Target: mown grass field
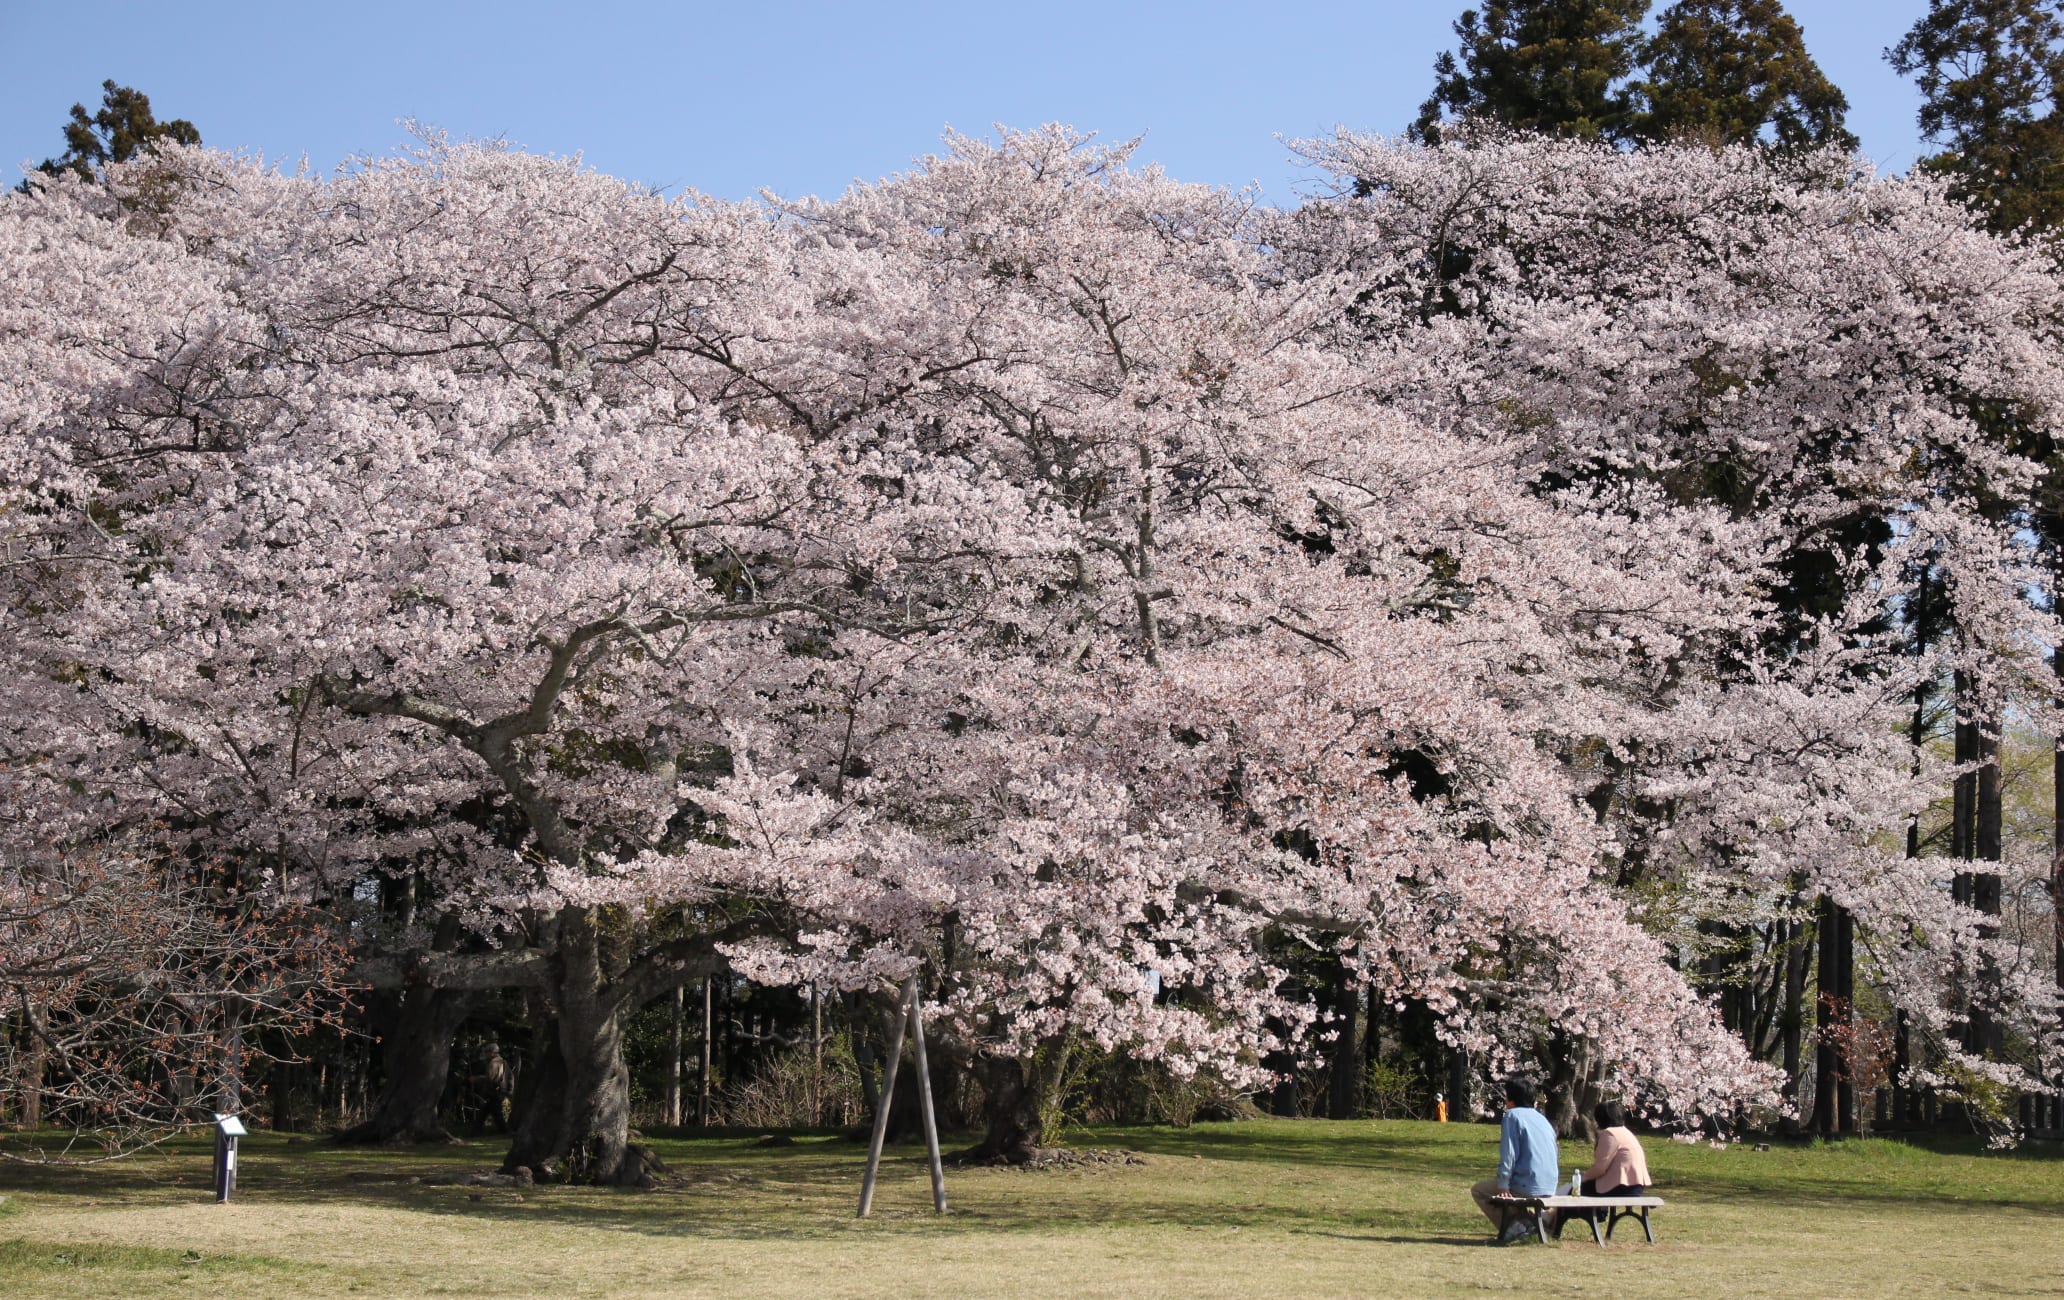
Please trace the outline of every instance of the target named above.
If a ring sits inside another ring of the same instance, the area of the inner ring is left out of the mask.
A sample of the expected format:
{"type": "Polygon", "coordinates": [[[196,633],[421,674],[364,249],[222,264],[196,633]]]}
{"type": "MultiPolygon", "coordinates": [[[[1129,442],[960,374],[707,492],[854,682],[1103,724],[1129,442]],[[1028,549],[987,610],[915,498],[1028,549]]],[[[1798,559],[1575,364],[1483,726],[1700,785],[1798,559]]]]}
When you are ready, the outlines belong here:
{"type": "Polygon", "coordinates": [[[1532,1295],[1784,1297],[2064,1294],[2064,1158],[2051,1151],[1990,1155],[1956,1144],[1925,1150],[1876,1140],[1758,1152],[1650,1142],[1650,1165],[1670,1206],[1658,1214],[1659,1245],[1643,1245],[1637,1228],[1602,1251],[1578,1228],[1556,1247],[1493,1248],[1465,1189],[1495,1161],[1495,1127],[1265,1120],[1231,1125],[1076,1132],[1075,1145],[1139,1150],[1148,1163],[1040,1173],[948,1170],[949,1216],[934,1218],[918,1150],[901,1149],[886,1167],[874,1219],[853,1219],[864,1149],[828,1136],[770,1148],[737,1136],[657,1143],[679,1178],[657,1193],[426,1185],[410,1178],[493,1168],[495,1143],[372,1154],[262,1135],[245,1140],[237,1203],[212,1204],[205,1143],[80,1171],[0,1169],[0,1296],[855,1296],[1532,1295]]]}

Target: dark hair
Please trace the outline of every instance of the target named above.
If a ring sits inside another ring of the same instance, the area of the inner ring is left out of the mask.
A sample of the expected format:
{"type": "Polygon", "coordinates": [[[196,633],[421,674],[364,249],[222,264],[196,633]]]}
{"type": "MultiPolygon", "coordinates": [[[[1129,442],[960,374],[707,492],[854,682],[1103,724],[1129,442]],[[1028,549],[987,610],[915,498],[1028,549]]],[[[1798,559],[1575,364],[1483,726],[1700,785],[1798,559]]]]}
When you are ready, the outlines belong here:
{"type": "Polygon", "coordinates": [[[1527,1107],[1533,1106],[1537,1098],[1537,1089],[1531,1081],[1520,1078],[1507,1079],[1504,1090],[1507,1100],[1518,1106],[1527,1107]]]}
{"type": "Polygon", "coordinates": [[[1626,1127],[1626,1116],[1624,1106],[1618,1101],[1609,1100],[1600,1103],[1594,1110],[1594,1119],[1599,1128],[1626,1127]]]}

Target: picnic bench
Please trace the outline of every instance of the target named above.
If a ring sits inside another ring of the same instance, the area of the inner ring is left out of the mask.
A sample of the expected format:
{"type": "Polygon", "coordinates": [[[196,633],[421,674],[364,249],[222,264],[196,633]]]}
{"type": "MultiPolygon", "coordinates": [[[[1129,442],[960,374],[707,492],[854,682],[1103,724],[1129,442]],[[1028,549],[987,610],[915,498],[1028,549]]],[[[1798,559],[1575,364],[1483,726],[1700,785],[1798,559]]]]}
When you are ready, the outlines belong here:
{"type": "Polygon", "coordinates": [[[1650,1211],[1664,1205],[1662,1198],[1651,1196],[1577,1196],[1559,1195],[1537,1196],[1502,1195],[1492,1198],[1493,1202],[1516,1210],[1530,1220],[1532,1229],[1544,1245],[1549,1241],[1546,1211],[1563,1211],[1554,1231],[1556,1239],[1560,1239],[1562,1226],[1574,1212],[1582,1212],[1597,1244],[1604,1245],[1621,1218],[1638,1218],[1647,1241],[1652,1244],[1655,1240],[1650,1219],[1650,1211]],[[1605,1214],[1604,1230],[1600,1230],[1600,1210],[1605,1214]]]}

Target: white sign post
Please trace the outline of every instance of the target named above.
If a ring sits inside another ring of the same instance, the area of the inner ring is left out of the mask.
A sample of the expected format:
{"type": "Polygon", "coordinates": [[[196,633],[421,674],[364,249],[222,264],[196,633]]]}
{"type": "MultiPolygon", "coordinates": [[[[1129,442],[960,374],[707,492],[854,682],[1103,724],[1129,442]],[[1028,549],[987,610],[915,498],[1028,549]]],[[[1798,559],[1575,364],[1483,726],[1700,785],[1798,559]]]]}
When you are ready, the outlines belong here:
{"type": "Polygon", "coordinates": [[[242,1122],[232,1115],[218,1113],[215,1117],[216,1140],[214,1176],[216,1199],[218,1203],[226,1203],[231,1200],[236,1178],[238,1139],[248,1132],[242,1122]]]}

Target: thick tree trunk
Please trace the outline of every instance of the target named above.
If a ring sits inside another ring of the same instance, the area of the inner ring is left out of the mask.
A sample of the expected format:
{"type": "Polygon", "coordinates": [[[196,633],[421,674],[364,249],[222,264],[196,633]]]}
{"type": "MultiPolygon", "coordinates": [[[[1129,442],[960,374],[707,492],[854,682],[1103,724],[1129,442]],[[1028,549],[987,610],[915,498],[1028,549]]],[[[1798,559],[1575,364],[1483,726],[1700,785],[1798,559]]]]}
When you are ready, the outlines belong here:
{"type": "Polygon", "coordinates": [[[992,1058],[983,1062],[979,1072],[983,1087],[985,1131],[982,1141],[960,1157],[965,1162],[1023,1164],[1035,1159],[1044,1137],[1044,1110],[1035,1071],[1016,1059],[992,1058]]]}
{"type": "Polygon", "coordinates": [[[464,991],[439,989],[416,982],[403,989],[395,1017],[381,1045],[385,1080],[372,1114],[362,1122],[339,1134],[336,1141],[351,1145],[393,1145],[454,1140],[440,1118],[439,1107],[448,1082],[452,1039],[473,1005],[474,995],[464,991]]]}
{"type": "Polygon", "coordinates": [[[1591,1112],[1599,1100],[1598,1090],[1593,1077],[1589,1044],[1583,1040],[1571,1040],[1558,1032],[1553,1041],[1549,1076],[1542,1103],[1544,1112],[1560,1137],[1589,1141],[1595,1137],[1595,1126],[1591,1112]]]}
{"type": "Polygon", "coordinates": [[[567,1068],[560,1153],[565,1157],[565,1175],[569,1181],[605,1184],[635,1184],[649,1180],[640,1153],[629,1144],[629,1078],[622,1051],[621,1023],[616,1013],[586,1003],[563,1010],[559,1021],[561,1054],[567,1068]]]}
{"type": "MultiPolygon", "coordinates": [[[[1956,679],[1958,706],[1956,757],[1959,764],[1979,766],[1958,780],[1953,801],[1952,855],[1965,863],[1997,864],[2002,858],[2003,780],[2000,759],[2000,719],[1978,682],[1960,672],[1956,679]]],[[[2001,1029],[1983,1005],[1986,995],[1998,985],[1999,973],[1988,967],[1975,972],[1977,987],[1968,991],[1964,1049],[1997,1057],[2003,1048],[2001,1029]]],[[[1952,889],[1954,899],[1996,917],[2002,906],[2001,878],[1995,864],[1991,870],[1962,869],[1955,874],[1952,889]]],[[[1996,932],[1997,925],[1987,925],[1985,934],[1996,932]]]]}
{"type": "Polygon", "coordinates": [[[1034,1162],[1051,1139],[1050,1129],[1058,1113],[1059,1096],[1072,1050],[1072,1038],[1046,1041],[1029,1058],[983,1057],[974,1066],[983,1087],[983,1140],[957,1158],[963,1163],[995,1163],[1020,1165],[1034,1162]]]}
{"type": "Polygon", "coordinates": [[[511,1149],[504,1161],[504,1172],[513,1172],[518,1166],[537,1169],[531,1162],[549,1159],[564,1107],[565,1074],[558,1047],[557,1022],[533,1007],[535,1031],[528,1061],[520,1075],[511,1107],[511,1149]]]}
{"type": "Polygon", "coordinates": [[[553,999],[557,1015],[556,1049],[561,1081],[557,1107],[544,1092],[533,1098],[503,1164],[506,1170],[527,1166],[539,1178],[602,1185],[652,1185],[653,1157],[629,1142],[629,1075],[623,1058],[620,1010],[603,968],[598,919],[586,909],[567,909],[558,917],[553,999]]]}

